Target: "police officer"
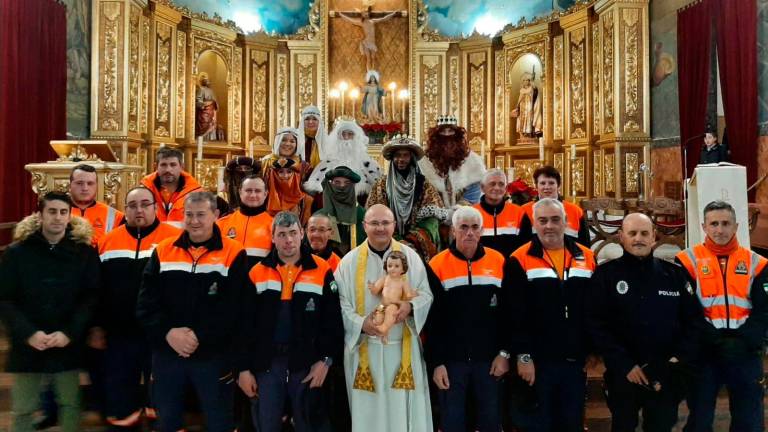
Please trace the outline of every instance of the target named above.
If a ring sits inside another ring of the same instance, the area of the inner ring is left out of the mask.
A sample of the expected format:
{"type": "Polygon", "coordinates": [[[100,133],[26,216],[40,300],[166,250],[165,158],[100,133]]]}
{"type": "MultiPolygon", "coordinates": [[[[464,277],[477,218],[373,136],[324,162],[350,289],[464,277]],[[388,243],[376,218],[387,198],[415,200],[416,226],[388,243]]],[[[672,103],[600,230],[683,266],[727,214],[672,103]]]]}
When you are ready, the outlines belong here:
{"type": "Polygon", "coordinates": [[[481,183],[482,196],[479,203],[473,206],[481,212],[483,218],[482,231],[482,237],[483,245],[494,249],[502,254],[506,258],[519,247],[531,239],[524,236],[530,236],[531,228],[529,218],[523,218],[524,213],[521,208],[507,199],[506,193],[507,177],[501,169],[492,169],[486,172],[481,183]]]}
{"type": "Polygon", "coordinates": [[[184,233],[168,238],[157,245],[145,269],[137,306],[137,318],[144,327],[153,348],[153,393],[160,420],[160,432],[175,432],[182,428],[185,386],[190,382],[196,391],[206,418],[207,430],[213,432],[229,432],[233,431],[232,408],[232,395],[233,345],[237,339],[236,332],[239,327],[243,288],[246,284],[245,253],[240,243],[223,236],[215,223],[218,214],[216,197],[208,192],[191,192],[184,201],[184,233]]]}
{"type": "Polygon", "coordinates": [[[592,292],[588,305],[590,309],[590,330],[595,343],[606,364],[605,380],[608,392],[608,401],[612,416],[611,432],[634,432],[638,424],[638,412],[642,410],[644,432],[669,432],[677,421],[678,406],[683,396],[680,365],[690,364],[695,355],[695,320],[703,320],[696,299],[688,291],[689,285],[681,268],[664,260],[653,257],[652,249],[655,239],[655,230],[649,217],[639,212],[624,217],[619,237],[624,250],[622,257],[599,265],[592,279],[592,292]]]}
{"type": "Polygon", "coordinates": [[[702,227],[706,235],[705,242],[680,252],[676,258],[686,269],[695,293],[702,307],[705,319],[701,331],[701,369],[688,400],[691,411],[685,430],[691,432],[712,431],[716,401],[720,388],[725,385],[729,393],[732,431],[746,432],[763,431],[763,367],[761,353],[768,324],[768,274],[765,270],[768,261],[756,253],[739,245],[736,235],[738,225],[734,208],[724,201],[714,201],[704,206],[702,227]]]}
{"type": "Polygon", "coordinates": [[[595,263],[591,250],[577,243],[564,233],[569,223],[563,203],[555,198],[542,198],[533,206],[534,226],[537,234],[532,240],[515,251],[508,260],[503,288],[510,290],[511,330],[513,349],[517,355],[517,373],[535,391],[539,409],[534,415],[534,424],[526,430],[548,432],[581,432],[583,428],[584,395],[586,388],[585,364],[589,346],[587,330],[585,303],[595,263]]]}

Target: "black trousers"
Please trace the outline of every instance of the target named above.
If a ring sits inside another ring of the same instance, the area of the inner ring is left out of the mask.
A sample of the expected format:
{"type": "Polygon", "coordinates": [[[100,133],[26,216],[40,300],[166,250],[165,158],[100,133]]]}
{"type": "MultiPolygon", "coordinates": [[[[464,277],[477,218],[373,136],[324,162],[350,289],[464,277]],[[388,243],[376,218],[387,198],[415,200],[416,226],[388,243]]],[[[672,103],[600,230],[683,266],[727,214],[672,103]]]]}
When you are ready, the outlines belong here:
{"type": "Polygon", "coordinates": [[[612,415],[611,432],[634,432],[639,423],[638,414],[642,411],[643,424],[641,429],[645,432],[670,432],[678,420],[678,407],[682,399],[681,389],[674,384],[669,383],[662,386],[661,390],[657,392],[630,382],[627,378],[619,373],[613,373],[609,371],[604,376],[608,394],[608,404],[612,415]]]}

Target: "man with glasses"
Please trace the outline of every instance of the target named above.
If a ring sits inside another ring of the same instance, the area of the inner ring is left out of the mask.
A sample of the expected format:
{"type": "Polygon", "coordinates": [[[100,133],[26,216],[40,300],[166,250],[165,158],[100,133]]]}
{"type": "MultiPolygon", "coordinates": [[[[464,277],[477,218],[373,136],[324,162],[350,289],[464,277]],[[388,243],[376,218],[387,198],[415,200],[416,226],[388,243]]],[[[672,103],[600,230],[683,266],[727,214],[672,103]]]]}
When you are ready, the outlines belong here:
{"type": "Polygon", "coordinates": [[[499,400],[500,380],[509,369],[510,352],[507,322],[510,316],[503,309],[506,303],[502,288],[504,257],[497,250],[479,244],[483,230],[483,217],[478,209],[461,205],[452,216],[452,234],[455,239],[448,249],[438,254],[429,263],[437,278],[434,303],[427,349],[430,365],[434,365],[433,380],[438,388],[442,432],[463,432],[468,429],[465,411],[468,392],[472,392],[477,419],[471,429],[483,432],[500,432],[501,424],[499,400]]]}
{"type": "Polygon", "coordinates": [[[344,365],[352,418],[352,431],[379,432],[397,431],[428,432],[433,430],[426,369],[422,354],[419,334],[425,323],[433,297],[429,287],[426,269],[418,254],[411,248],[394,240],[395,220],[392,211],[384,205],[377,204],[370,207],[365,215],[364,226],[368,240],[343,257],[335,276],[338,283],[345,331],[345,350],[344,365]],[[376,307],[380,304],[380,298],[373,295],[368,287],[385,274],[384,263],[389,252],[399,250],[406,255],[408,263],[407,281],[419,295],[400,306],[395,325],[389,331],[387,344],[381,340],[382,333],[376,329],[373,319],[376,307]]]}
{"type": "Polygon", "coordinates": [[[306,239],[311,249],[312,253],[326,260],[334,272],[336,270],[341,259],[329,244],[329,241],[333,230],[330,217],[321,213],[317,213],[308,220],[306,234],[306,239]]]}
{"type": "Polygon", "coordinates": [[[158,220],[156,216],[156,205],[152,192],[143,186],[136,186],[127,193],[125,204],[125,223],[102,238],[99,243],[102,277],[101,289],[95,322],[99,327],[93,329],[90,343],[92,348],[105,350],[105,417],[114,430],[131,430],[140,424],[142,411],[149,418],[154,418],[154,410],[150,408],[147,388],[142,390],[141,381],[148,387],[151,371],[151,355],[146,336],[135,316],[137,298],[143,270],[157,244],[166,238],[178,236],[181,230],[158,220]]]}

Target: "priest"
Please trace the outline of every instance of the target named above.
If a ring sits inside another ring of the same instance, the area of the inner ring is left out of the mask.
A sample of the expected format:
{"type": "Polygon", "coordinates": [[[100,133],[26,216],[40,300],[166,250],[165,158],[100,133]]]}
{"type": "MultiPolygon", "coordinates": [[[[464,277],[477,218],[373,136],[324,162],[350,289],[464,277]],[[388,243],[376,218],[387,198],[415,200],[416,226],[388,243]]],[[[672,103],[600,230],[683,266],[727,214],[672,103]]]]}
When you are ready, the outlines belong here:
{"type": "Polygon", "coordinates": [[[432,432],[433,428],[426,369],[418,334],[424,326],[433,297],[429,287],[426,269],[418,254],[412,249],[394,240],[395,219],[393,213],[385,205],[377,204],[369,208],[363,221],[368,240],[344,256],[335,275],[339,290],[345,333],[344,367],[352,419],[352,431],[379,432],[397,431],[432,432]],[[383,264],[389,252],[397,250],[404,252],[408,260],[407,281],[418,294],[414,299],[401,303],[395,324],[389,331],[387,344],[381,340],[382,334],[373,325],[373,315],[381,299],[371,294],[368,285],[385,275],[383,264]]]}

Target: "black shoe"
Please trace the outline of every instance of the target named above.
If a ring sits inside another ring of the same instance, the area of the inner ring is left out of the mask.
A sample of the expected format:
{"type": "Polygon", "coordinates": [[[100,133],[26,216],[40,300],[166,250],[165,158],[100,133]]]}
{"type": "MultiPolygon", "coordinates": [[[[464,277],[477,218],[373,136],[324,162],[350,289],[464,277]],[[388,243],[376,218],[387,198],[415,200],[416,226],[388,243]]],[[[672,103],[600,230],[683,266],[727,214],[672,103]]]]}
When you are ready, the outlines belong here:
{"type": "Polygon", "coordinates": [[[57,416],[45,416],[41,420],[34,424],[34,430],[43,430],[48,429],[57,425],[58,421],[57,416]]]}

